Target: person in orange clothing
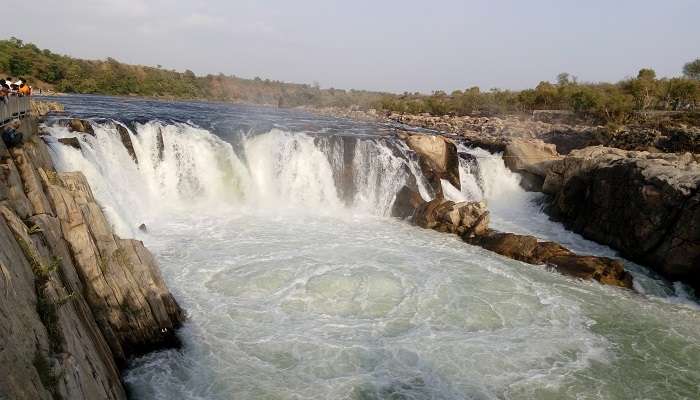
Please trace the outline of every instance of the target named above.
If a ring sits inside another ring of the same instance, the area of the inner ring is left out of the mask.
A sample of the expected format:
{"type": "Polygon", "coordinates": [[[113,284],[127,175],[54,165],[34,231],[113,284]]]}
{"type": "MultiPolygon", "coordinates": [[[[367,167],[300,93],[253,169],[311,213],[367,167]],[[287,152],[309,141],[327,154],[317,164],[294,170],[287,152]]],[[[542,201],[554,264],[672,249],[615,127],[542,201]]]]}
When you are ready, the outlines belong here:
{"type": "Polygon", "coordinates": [[[25,83],[24,82],[20,85],[19,89],[19,93],[24,96],[30,96],[32,91],[31,87],[25,83]]]}

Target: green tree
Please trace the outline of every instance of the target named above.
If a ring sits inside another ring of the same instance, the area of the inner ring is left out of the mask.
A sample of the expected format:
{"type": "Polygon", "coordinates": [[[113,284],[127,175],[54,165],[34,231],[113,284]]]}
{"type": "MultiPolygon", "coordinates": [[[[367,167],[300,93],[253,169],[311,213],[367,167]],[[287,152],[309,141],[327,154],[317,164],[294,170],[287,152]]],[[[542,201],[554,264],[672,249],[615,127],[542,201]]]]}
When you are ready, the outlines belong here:
{"type": "Polygon", "coordinates": [[[686,63],[683,68],[683,72],[685,76],[691,79],[700,80],[700,58],[696,59],[696,60],[686,63]]]}
{"type": "Polygon", "coordinates": [[[599,97],[595,90],[587,87],[582,87],[573,92],[569,100],[569,105],[574,112],[578,114],[585,115],[595,111],[599,104],[599,97]]]}
{"type": "Polygon", "coordinates": [[[541,81],[535,89],[535,106],[544,109],[553,109],[557,107],[558,99],[558,92],[556,87],[552,83],[545,81],[541,81]]]}
{"type": "Polygon", "coordinates": [[[616,124],[621,125],[629,121],[629,120],[632,115],[634,99],[631,95],[624,94],[618,87],[612,86],[602,90],[594,111],[600,119],[609,124],[616,124]]]}
{"type": "Polygon", "coordinates": [[[634,98],[635,108],[639,110],[646,110],[652,107],[658,100],[659,85],[656,79],[656,72],[652,69],[641,69],[638,74],[637,78],[624,83],[623,85],[634,98]]]}
{"type": "Polygon", "coordinates": [[[32,64],[31,60],[23,56],[14,56],[9,59],[8,65],[8,69],[11,75],[16,76],[21,76],[30,75],[32,70],[32,64]]]}

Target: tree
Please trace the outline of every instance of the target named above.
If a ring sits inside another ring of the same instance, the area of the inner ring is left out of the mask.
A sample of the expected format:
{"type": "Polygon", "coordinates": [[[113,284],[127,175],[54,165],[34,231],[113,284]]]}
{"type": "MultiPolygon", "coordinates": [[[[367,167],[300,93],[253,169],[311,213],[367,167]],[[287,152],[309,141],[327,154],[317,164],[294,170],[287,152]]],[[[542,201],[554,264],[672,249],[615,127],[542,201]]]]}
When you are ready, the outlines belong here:
{"type": "Polygon", "coordinates": [[[667,82],[665,93],[667,101],[673,110],[681,110],[694,108],[700,100],[700,83],[694,80],[681,78],[673,78],[667,82]]]}
{"type": "Polygon", "coordinates": [[[593,89],[586,87],[582,87],[574,92],[571,96],[569,101],[571,109],[576,113],[581,114],[587,114],[594,111],[598,105],[599,100],[597,94],[593,89]]]}
{"type": "Polygon", "coordinates": [[[557,84],[561,86],[564,86],[569,84],[572,83],[572,78],[570,74],[564,72],[557,75],[557,84]]]}
{"type": "Polygon", "coordinates": [[[656,77],[656,72],[652,69],[641,69],[638,74],[637,78],[622,84],[634,98],[635,108],[639,110],[646,110],[652,107],[657,100],[657,96],[659,91],[659,86],[656,77]]]}
{"type": "Polygon", "coordinates": [[[535,89],[536,97],[536,102],[535,106],[544,109],[555,109],[558,101],[558,92],[555,86],[550,83],[546,81],[541,81],[535,89]]]}
{"type": "Polygon", "coordinates": [[[700,58],[697,59],[691,62],[689,62],[684,65],[683,72],[685,76],[691,79],[700,80],[700,58]]]}
{"type": "Polygon", "coordinates": [[[10,74],[17,76],[30,75],[32,67],[32,62],[27,58],[23,56],[16,56],[9,59],[8,67],[10,74]]]}

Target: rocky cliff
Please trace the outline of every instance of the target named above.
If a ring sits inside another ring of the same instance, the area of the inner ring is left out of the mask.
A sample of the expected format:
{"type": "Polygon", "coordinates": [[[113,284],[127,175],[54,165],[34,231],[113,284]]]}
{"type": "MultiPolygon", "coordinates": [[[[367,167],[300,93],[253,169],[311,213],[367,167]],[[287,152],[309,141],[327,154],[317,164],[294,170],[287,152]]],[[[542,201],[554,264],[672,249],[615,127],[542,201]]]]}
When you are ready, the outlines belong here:
{"type": "MultiPolygon", "coordinates": [[[[164,283],[154,258],[141,241],[116,237],[81,172],[61,173],[54,169],[47,145],[38,136],[30,136],[21,147],[9,149],[0,141],[0,298],[0,399],[126,399],[119,372],[130,357],[158,348],[177,345],[175,330],[184,321],[184,314],[164,283]]],[[[27,121],[23,127],[25,134],[34,131],[36,125],[27,121]]]]}
{"type": "Polygon", "coordinates": [[[590,147],[574,151],[565,158],[552,164],[546,176],[543,190],[553,196],[549,212],[569,228],[588,238],[620,250],[626,257],[651,267],[670,280],[686,282],[700,290],[700,155],[688,153],[680,154],[669,154],[629,151],[605,147],[590,147]]]}
{"type": "MultiPolygon", "coordinates": [[[[405,219],[420,227],[446,233],[458,234],[467,243],[481,247],[507,257],[534,265],[544,265],[563,274],[586,280],[594,280],[604,284],[632,289],[632,276],[625,270],[621,261],[603,257],[579,255],[556,243],[539,241],[536,237],[494,231],[489,229],[489,213],[484,202],[455,202],[445,199],[441,190],[435,190],[435,198],[427,202],[412,188],[405,186],[397,193],[392,210],[392,216],[405,219]]],[[[455,147],[450,140],[440,136],[422,135],[410,135],[401,133],[399,137],[418,155],[421,168],[429,181],[449,180],[450,175],[456,174],[456,180],[459,180],[457,152],[448,150],[455,147]]],[[[559,157],[552,145],[547,145],[540,141],[526,140],[519,140],[509,144],[506,156],[511,153],[511,168],[542,179],[557,161],[559,157]]]]}

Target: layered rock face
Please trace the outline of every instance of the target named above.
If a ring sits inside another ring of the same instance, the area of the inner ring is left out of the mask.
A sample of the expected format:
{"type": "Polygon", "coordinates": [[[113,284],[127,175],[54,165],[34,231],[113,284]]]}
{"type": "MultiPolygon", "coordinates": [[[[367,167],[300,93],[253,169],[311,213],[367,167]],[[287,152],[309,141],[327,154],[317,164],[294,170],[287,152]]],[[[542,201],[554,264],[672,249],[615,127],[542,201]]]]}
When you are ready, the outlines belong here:
{"type": "Polygon", "coordinates": [[[177,344],[175,329],[184,321],[184,314],[166,287],[153,257],[140,241],[119,238],[115,235],[91,192],[85,177],[80,173],[56,173],[46,144],[36,136],[26,140],[22,147],[7,149],[0,141],[0,298],[0,398],[23,399],[122,399],[126,397],[119,376],[119,369],[125,366],[128,358],[153,349],[177,344]]]}
{"type": "Polygon", "coordinates": [[[554,196],[549,211],[556,218],[561,220],[569,228],[588,238],[620,250],[626,257],[651,267],[669,279],[686,282],[700,289],[700,156],[689,154],[665,154],[631,151],[602,147],[591,147],[573,152],[563,160],[555,162],[548,171],[543,190],[554,196]]]}
{"type": "Polygon", "coordinates": [[[422,200],[419,195],[405,186],[397,195],[392,216],[403,218],[423,228],[460,235],[464,241],[510,258],[531,264],[547,266],[563,274],[586,280],[594,280],[603,284],[632,289],[632,278],[620,261],[602,257],[579,255],[554,242],[541,242],[534,237],[494,231],[489,229],[489,212],[483,202],[468,202],[456,203],[441,198],[437,198],[428,202],[422,200]]]}

